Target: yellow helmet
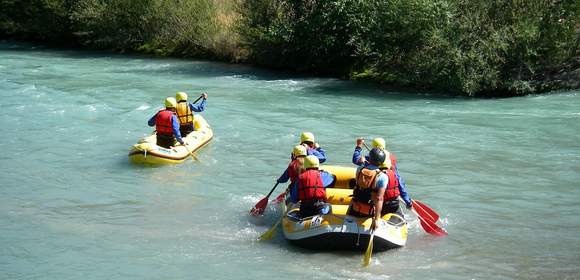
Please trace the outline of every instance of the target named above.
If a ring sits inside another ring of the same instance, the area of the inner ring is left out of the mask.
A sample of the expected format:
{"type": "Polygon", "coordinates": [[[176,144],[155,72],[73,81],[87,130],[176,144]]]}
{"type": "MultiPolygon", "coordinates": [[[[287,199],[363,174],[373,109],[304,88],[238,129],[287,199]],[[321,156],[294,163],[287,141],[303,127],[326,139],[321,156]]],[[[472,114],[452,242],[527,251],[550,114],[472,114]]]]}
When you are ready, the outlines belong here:
{"type": "Polygon", "coordinates": [[[387,157],[384,161],[384,162],[379,165],[379,168],[383,169],[387,168],[385,169],[391,169],[392,164],[390,158],[387,157]]]}
{"type": "Polygon", "coordinates": [[[311,168],[315,168],[318,169],[319,167],[319,160],[316,156],[312,155],[310,155],[306,157],[304,163],[304,167],[307,169],[311,168]]]}
{"type": "Polygon", "coordinates": [[[315,143],[315,139],[313,134],[310,132],[302,132],[301,137],[301,143],[306,142],[310,142],[315,143]]]}
{"type": "Polygon", "coordinates": [[[186,101],[188,97],[186,93],[184,92],[177,92],[175,97],[177,101],[178,102],[182,101],[186,101]]]}
{"type": "Polygon", "coordinates": [[[295,157],[302,156],[306,156],[307,154],[306,148],[302,145],[298,145],[294,147],[292,153],[294,158],[295,157]]]}
{"type": "Polygon", "coordinates": [[[378,148],[384,150],[386,147],[386,143],[384,139],[382,138],[374,138],[372,141],[372,147],[374,148],[378,148]]]}
{"type": "Polygon", "coordinates": [[[170,97],[169,97],[165,99],[165,107],[168,108],[174,108],[176,107],[176,103],[177,103],[175,99],[176,98],[170,97]]]}

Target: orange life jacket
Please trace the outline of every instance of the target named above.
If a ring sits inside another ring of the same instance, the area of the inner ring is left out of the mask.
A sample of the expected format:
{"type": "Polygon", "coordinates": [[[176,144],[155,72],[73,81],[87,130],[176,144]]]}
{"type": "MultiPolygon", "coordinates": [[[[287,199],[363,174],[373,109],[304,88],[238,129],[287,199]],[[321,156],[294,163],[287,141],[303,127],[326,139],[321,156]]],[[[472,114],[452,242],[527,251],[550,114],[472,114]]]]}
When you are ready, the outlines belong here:
{"type": "Polygon", "coordinates": [[[155,121],[157,134],[162,135],[173,135],[172,117],[175,113],[173,111],[165,109],[158,112],[155,121]]]}
{"type": "Polygon", "coordinates": [[[353,196],[351,205],[352,209],[359,213],[363,214],[372,215],[374,210],[373,199],[376,194],[375,186],[375,182],[377,178],[381,172],[379,169],[373,170],[366,168],[362,168],[356,175],[356,181],[357,185],[353,191],[353,196]]]}
{"type": "Polygon", "coordinates": [[[176,108],[176,112],[180,126],[189,125],[193,124],[193,113],[191,110],[187,101],[180,101],[179,103],[178,101],[176,108]]]}
{"type": "Polygon", "coordinates": [[[309,169],[304,172],[298,176],[298,199],[302,201],[309,200],[326,200],[326,193],[319,170],[313,169],[309,169]]]}

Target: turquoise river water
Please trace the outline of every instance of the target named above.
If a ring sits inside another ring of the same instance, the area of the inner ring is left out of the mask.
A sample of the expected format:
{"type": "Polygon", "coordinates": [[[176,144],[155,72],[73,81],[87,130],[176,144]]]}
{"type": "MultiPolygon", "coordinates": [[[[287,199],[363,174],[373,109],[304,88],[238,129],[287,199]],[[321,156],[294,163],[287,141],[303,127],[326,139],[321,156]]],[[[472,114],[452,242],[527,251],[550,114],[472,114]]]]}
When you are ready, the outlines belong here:
{"type": "Polygon", "coordinates": [[[381,88],[333,79],[299,77],[236,65],[66,50],[55,50],[2,41],[0,51],[0,279],[580,279],[580,91],[506,99],[475,99],[387,91],[381,88]],[[273,205],[262,218],[249,218],[248,211],[261,198],[265,196],[288,163],[289,154],[301,131],[312,131],[329,155],[328,163],[349,165],[356,137],[386,137],[389,149],[398,155],[401,174],[406,180],[411,196],[426,203],[440,213],[449,236],[442,239],[425,234],[411,214],[408,245],[403,248],[375,254],[370,268],[361,268],[362,253],[314,252],[291,247],[280,232],[269,242],[255,241],[281,215],[273,205]],[[206,90],[210,96],[204,115],[214,129],[215,139],[197,155],[201,161],[154,168],[130,165],[127,155],[130,146],[152,131],[145,122],[161,105],[164,98],[186,90],[192,96],[206,90]]]}

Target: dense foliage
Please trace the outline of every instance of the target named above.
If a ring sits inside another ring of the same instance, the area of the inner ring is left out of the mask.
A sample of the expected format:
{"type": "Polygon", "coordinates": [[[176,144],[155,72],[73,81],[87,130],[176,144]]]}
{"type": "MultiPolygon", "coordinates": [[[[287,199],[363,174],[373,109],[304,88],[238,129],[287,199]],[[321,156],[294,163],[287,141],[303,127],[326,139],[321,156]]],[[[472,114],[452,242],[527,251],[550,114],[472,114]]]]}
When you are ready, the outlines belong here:
{"type": "Polygon", "coordinates": [[[453,90],[470,95],[478,93],[499,95],[503,93],[520,94],[532,92],[536,75],[547,67],[559,65],[576,56],[578,51],[580,2],[574,0],[564,1],[519,0],[505,1],[455,0],[339,0],[332,1],[316,0],[303,1],[291,0],[246,0],[243,5],[244,25],[241,32],[252,50],[253,60],[266,65],[290,68],[303,71],[319,71],[359,79],[371,79],[395,85],[453,90]]]}
{"type": "Polygon", "coordinates": [[[566,87],[578,87],[578,62],[579,53],[580,31],[580,2],[573,0],[301,0],[73,0],[0,0],[0,35],[82,44],[93,47],[146,52],[156,54],[215,58],[229,60],[244,60],[266,66],[354,79],[369,79],[391,85],[453,91],[468,95],[515,95],[566,87]],[[572,71],[572,83],[549,83],[560,78],[562,70],[572,71]]]}
{"type": "Polygon", "coordinates": [[[161,55],[171,55],[220,58],[218,59],[232,59],[238,52],[238,37],[233,30],[236,4],[225,1],[215,0],[175,1],[151,0],[0,0],[0,34],[45,40],[61,43],[76,43],[98,48],[106,48],[122,50],[135,50],[145,52],[151,52],[161,55]],[[62,37],[70,38],[74,41],[65,41],[62,37]]]}

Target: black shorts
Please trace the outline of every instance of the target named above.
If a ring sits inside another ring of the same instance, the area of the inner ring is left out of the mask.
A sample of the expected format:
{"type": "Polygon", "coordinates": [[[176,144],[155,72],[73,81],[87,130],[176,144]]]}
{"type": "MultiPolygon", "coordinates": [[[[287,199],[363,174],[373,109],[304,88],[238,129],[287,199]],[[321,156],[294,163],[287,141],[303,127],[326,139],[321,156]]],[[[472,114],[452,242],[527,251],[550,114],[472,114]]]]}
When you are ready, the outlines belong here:
{"type": "Polygon", "coordinates": [[[194,126],[193,124],[190,124],[186,125],[180,126],[180,133],[182,137],[186,137],[187,135],[193,131],[194,131],[194,126]]]}
{"type": "Polygon", "coordinates": [[[161,147],[168,148],[168,149],[172,146],[174,146],[176,141],[173,135],[163,135],[157,134],[157,145],[161,147]]]}

